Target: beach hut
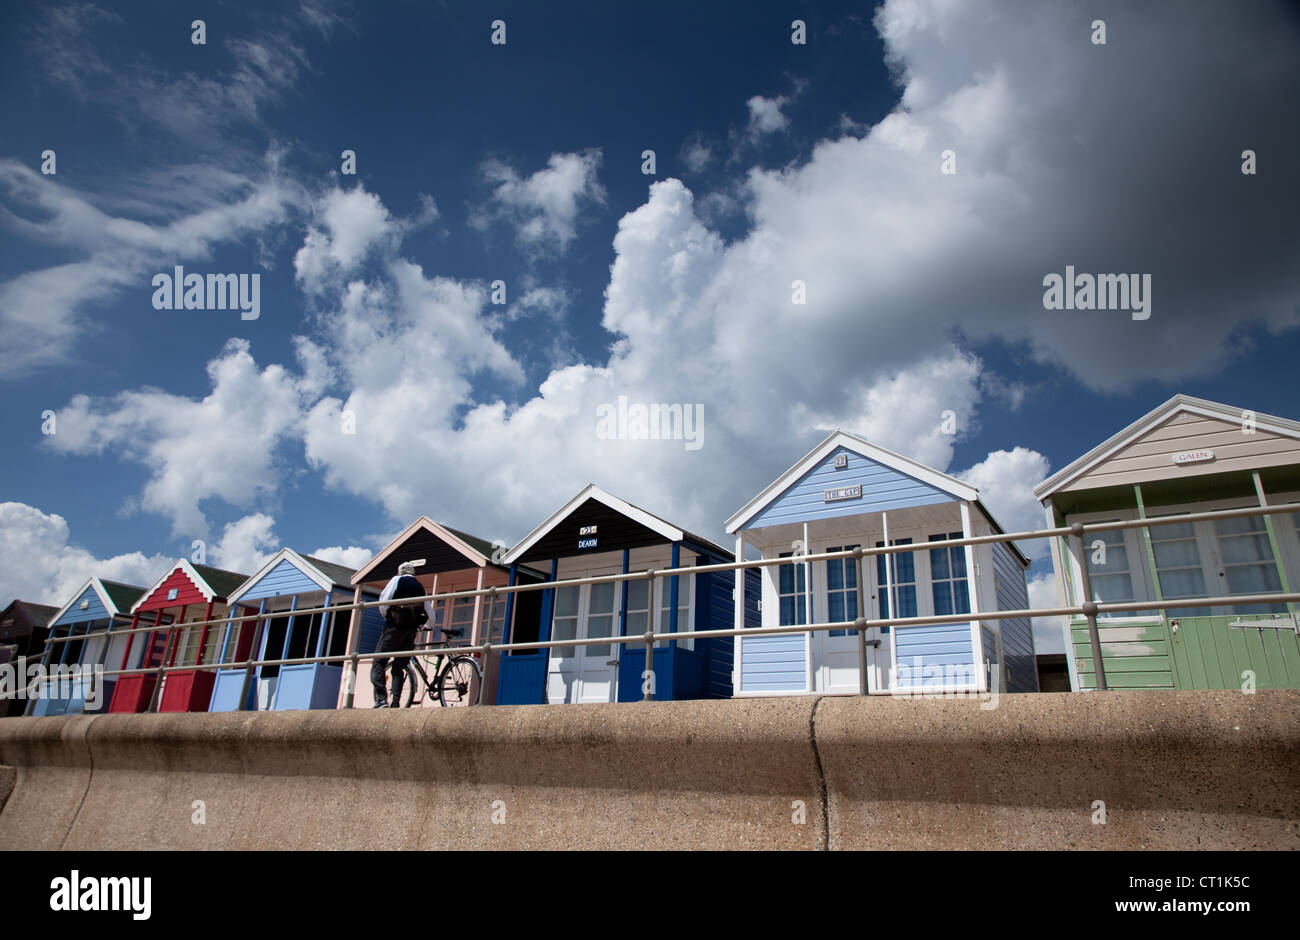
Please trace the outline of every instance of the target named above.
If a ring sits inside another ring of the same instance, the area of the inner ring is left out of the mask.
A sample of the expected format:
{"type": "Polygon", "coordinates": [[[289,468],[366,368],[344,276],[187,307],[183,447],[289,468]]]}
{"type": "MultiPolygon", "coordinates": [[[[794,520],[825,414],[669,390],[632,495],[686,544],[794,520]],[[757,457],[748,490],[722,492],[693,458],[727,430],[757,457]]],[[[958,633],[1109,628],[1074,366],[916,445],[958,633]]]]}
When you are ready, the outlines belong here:
{"type": "MultiPolygon", "coordinates": [[[[215,662],[216,644],[222,633],[221,625],[186,626],[227,616],[227,596],[246,580],[247,576],[180,559],[156,584],[149,588],[131,608],[132,627],[153,625],[158,628],[145,634],[129,634],[119,668],[152,668],[164,663],[169,667],[198,665],[215,662]]],[[[160,692],[158,712],[207,711],[215,682],[215,670],[177,669],[167,674],[160,692]]],[[[156,674],[123,675],[117,681],[108,710],[114,713],[147,711],[155,694],[156,674]]]]}
{"type": "MultiPolygon", "coordinates": [[[[1150,518],[1252,506],[1300,504],[1300,422],[1178,394],[1043,481],[1034,489],[1050,526],[1150,518]]],[[[1089,533],[1082,560],[1074,538],[1052,540],[1052,554],[1059,598],[1063,606],[1081,604],[1081,565],[1087,563],[1094,601],[1145,601],[1295,591],[1300,583],[1300,512],[1089,533]]],[[[1295,604],[1218,605],[1098,614],[1098,633],[1108,689],[1300,688],[1300,641],[1295,604]]],[[[1097,686],[1087,622],[1079,616],[1068,623],[1065,645],[1072,687],[1076,690],[1097,686]]]]}
{"type": "MultiPolygon", "coordinates": [[[[500,549],[489,541],[436,522],[422,515],[353,575],[352,584],[377,596],[405,561],[424,561],[413,574],[430,594],[442,594],[504,586],[510,583],[510,568],[492,558],[500,549]]],[[[521,608],[501,596],[493,602],[487,596],[442,599],[433,603],[433,619],[417,639],[419,645],[478,645],[490,635],[492,643],[501,643],[508,617],[521,608]],[[458,632],[454,637],[443,633],[443,626],[458,632]]],[[[373,652],[384,623],[377,608],[367,609],[358,651],[373,652]]],[[[372,707],[373,701],[369,664],[365,662],[356,683],[355,707],[372,707]]],[[[492,702],[496,687],[498,656],[493,656],[480,691],[481,702],[492,702]]],[[[521,616],[535,618],[540,598],[523,595],[521,616]]],[[[541,574],[526,569],[516,572],[520,583],[541,581],[541,574]]],[[[439,704],[426,698],[420,704],[428,707],[439,704]]]]}
{"type": "MultiPolygon", "coordinates": [[[[221,629],[217,649],[218,663],[237,663],[247,660],[254,649],[258,660],[340,655],[346,652],[349,612],[296,613],[349,602],[353,595],[351,569],[284,548],[229,595],[230,617],[289,612],[289,616],[229,623],[221,629]]],[[[332,709],[337,705],[343,668],[342,663],[311,663],[217,670],[209,711],[224,711],[248,709],[273,710],[332,709]]]]}
{"type": "Polygon", "coordinates": [[[19,695],[19,688],[26,688],[26,676],[17,674],[19,657],[25,660],[38,660],[47,646],[48,625],[58,608],[14,599],[0,614],[0,665],[12,664],[10,668],[14,670],[14,697],[0,700],[0,716],[21,715],[36,703],[25,698],[25,692],[19,695]]]}
{"type": "MultiPolygon", "coordinates": [[[[58,636],[81,636],[130,626],[130,609],[143,593],[143,588],[91,577],[50,620],[51,631],[58,636]]],[[[69,688],[54,684],[32,704],[29,714],[38,715],[74,714],[84,711],[101,712],[106,710],[116,683],[116,676],[106,676],[99,689],[88,689],[80,682],[69,688]]],[[[120,661],[128,640],[127,634],[113,637],[94,637],[88,640],[52,644],[42,662],[49,669],[79,666],[84,668],[103,667],[110,661],[120,661]]]]}
{"type": "MultiPolygon", "coordinates": [[[[1010,543],[949,547],[944,541],[1003,532],[972,486],[838,429],[727,520],[726,531],[735,537],[737,557],[752,549],[765,558],[790,558],[788,563],[762,568],[762,625],[767,626],[847,621],[859,617],[857,566],[853,558],[801,563],[800,555],[872,547],[916,545],[915,550],[864,558],[861,615],[870,620],[1027,609],[1026,558],[1010,543]]],[[[888,625],[868,629],[866,690],[870,693],[1037,691],[1037,669],[1029,619],[1007,619],[896,627],[888,625]]],[[[843,629],[802,634],[742,637],[735,647],[736,696],[860,692],[860,675],[857,630],[843,629]]]]}
{"type": "MultiPolygon", "coordinates": [[[[646,678],[644,644],[604,644],[512,653],[502,659],[497,703],[506,704],[641,701],[646,681],[653,682],[653,698],[664,700],[731,696],[732,642],[730,638],[657,640],[651,677],[646,678]]],[[[607,493],[593,484],[584,488],[506,554],[504,560],[513,569],[526,564],[546,570],[550,581],[729,562],[734,559],[725,549],[607,493]]],[[[657,632],[732,628],[733,618],[732,574],[728,572],[673,576],[655,580],[652,595],[645,580],[569,586],[522,594],[542,594],[538,619],[515,617],[512,642],[639,635],[653,622],[657,632]]],[[[749,622],[756,622],[757,609],[749,608],[749,622]]]]}

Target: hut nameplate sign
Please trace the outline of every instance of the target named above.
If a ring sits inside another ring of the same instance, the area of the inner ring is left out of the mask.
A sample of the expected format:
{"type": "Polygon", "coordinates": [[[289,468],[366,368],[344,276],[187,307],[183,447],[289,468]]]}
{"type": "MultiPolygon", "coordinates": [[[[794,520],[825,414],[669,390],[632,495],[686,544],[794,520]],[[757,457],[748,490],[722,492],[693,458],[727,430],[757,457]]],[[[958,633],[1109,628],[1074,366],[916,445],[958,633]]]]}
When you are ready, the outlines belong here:
{"type": "Polygon", "coordinates": [[[1212,449],[1202,449],[1178,453],[1172,455],[1172,459],[1174,463],[1180,465],[1192,463],[1207,462],[1215,459],[1215,455],[1212,449]]]}
{"type": "Polygon", "coordinates": [[[862,498],[861,485],[854,485],[850,486],[840,487],[824,490],[823,502],[829,502],[862,498]]]}

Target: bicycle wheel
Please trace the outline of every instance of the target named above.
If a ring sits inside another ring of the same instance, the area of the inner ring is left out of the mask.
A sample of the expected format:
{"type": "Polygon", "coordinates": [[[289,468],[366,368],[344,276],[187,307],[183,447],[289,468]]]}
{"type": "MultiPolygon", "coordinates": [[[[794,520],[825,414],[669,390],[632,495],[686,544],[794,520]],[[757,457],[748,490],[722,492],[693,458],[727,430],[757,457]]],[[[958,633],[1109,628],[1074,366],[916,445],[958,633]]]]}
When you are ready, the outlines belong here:
{"type": "Polygon", "coordinates": [[[420,673],[413,664],[411,659],[408,659],[406,665],[406,687],[403,694],[403,707],[409,708],[418,699],[422,700],[424,692],[424,683],[420,673]]]}
{"type": "Polygon", "coordinates": [[[459,656],[450,659],[439,673],[435,681],[438,691],[439,702],[443,707],[477,704],[481,688],[481,671],[477,662],[469,656],[459,656]]]}

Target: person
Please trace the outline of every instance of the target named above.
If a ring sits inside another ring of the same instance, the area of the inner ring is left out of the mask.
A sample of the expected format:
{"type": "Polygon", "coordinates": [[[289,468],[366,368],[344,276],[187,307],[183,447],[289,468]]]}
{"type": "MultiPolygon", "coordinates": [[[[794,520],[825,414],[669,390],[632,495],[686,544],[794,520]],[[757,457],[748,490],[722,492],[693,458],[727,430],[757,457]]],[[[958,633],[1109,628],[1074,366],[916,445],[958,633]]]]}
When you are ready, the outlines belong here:
{"type": "MultiPolygon", "coordinates": [[[[433,610],[430,601],[425,601],[423,607],[415,604],[391,605],[381,603],[378,608],[386,621],[375,652],[383,652],[413,649],[418,632],[425,623],[432,620],[433,610]]],[[[408,656],[388,658],[375,658],[371,670],[371,680],[374,693],[374,708],[400,707],[408,656]],[[385,674],[391,662],[392,678],[391,704],[386,689],[385,674]]],[[[397,574],[388,581],[379,598],[381,602],[404,598],[425,596],[428,592],[414,576],[415,562],[407,561],[399,565],[397,574]]]]}

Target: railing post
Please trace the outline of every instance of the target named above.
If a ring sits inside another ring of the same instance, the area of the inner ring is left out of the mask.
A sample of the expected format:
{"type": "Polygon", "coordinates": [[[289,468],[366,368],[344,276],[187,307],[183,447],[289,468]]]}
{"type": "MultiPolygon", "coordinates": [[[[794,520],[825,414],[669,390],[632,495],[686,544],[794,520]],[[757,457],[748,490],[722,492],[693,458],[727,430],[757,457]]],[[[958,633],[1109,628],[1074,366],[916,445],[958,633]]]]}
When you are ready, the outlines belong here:
{"type": "Polygon", "coordinates": [[[645,635],[646,663],[642,678],[643,684],[643,701],[651,701],[654,697],[653,690],[657,680],[654,668],[654,635],[659,606],[656,601],[654,590],[655,573],[652,569],[647,572],[648,598],[648,627],[645,635]]]}
{"type": "MultiPolygon", "coordinates": [[[[245,669],[237,710],[244,710],[247,703],[255,674],[257,669],[256,659],[263,654],[262,645],[263,633],[266,627],[265,611],[266,605],[266,598],[262,598],[259,605],[257,619],[254,623],[254,630],[248,652],[248,664],[245,669]]],[[[255,699],[253,711],[258,711],[255,699]]]]}
{"type": "Polygon", "coordinates": [[[1097,605],[1093,599],[1086,547],[1083,540],[1083,524],[1077,521],[1070,526],[1078,548],[1081,574],[1081,584],[1083,596],[1081,605],[1087,618],[1090,642],[1093,659],[1097,690],[1107,690],[1107,686],[1097,623],[1097,605]]]}
{"type": "Polygon", "coordinates": [[[483,704],[483,694],[487,684],[487,679],[491,667],[492,645],[492,630],[495,611],[497,589],[496,586],[490,586],[489,593],[488,615],[483,645],[483,666],[478,693],[474,705],[483,704]]]}
{"type": "Polygon", "coordinates": [[[855,622],[859,625],[857,629],[857,645],[859,676],[859,695],[869,695],[868,679],[867,652],[867,644],[864,626],[859,626],[866,623],[865,593],[863,575],[862,547],[858,546],[854,551],[857,585],[857,617],[855,622]]]}

